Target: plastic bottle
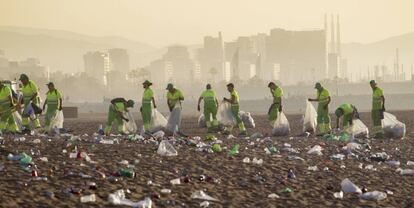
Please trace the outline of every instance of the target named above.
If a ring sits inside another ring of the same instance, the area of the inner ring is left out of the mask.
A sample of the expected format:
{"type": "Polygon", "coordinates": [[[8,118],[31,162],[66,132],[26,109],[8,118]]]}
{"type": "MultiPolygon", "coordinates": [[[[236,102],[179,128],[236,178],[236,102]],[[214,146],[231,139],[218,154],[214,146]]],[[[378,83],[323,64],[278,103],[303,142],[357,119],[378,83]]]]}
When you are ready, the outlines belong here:
{"type": "Polygon", "coordinates": [[[119,175],[125,177],[134,178],[135,176],[135,172],[131,169],[120,169],[118,172],[119,175]]]}
{"type": "Polygon", "coordinates": [[[32,162],[32,157],[31,157],[25,153],[22,153],[21,155],[20,164],[22,165],[26,165],[32,162]]]}
{"type": "Polygon", "coordinates": [[[103,125],[101,123],[98,130],[98,134],[100,135],[104,135],[105,134],[103,129],[103,125]]]}
{"type": "Polygon", "coordinates": [[[292,169],[289,169],[288,174],[288,178],[291,179],[296,179],[296,177],[292,169]]]}
{"type": "Polygon", "coordinates": [[[232,145],[234,146],[230,149],[229,154],[230,156],[234,156],[238,154],[239,152],[239,144],[234,144],[236,145],[232,145]]]}

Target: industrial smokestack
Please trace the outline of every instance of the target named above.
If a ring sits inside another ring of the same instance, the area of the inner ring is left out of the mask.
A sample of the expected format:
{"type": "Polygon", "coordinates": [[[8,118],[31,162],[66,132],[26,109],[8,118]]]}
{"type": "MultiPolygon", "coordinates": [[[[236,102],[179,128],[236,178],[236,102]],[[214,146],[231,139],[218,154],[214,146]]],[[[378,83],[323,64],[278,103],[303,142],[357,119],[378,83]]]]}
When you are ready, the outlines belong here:
{"type": "Polygon", "coordinates": [[[336,27],[337,31],[337,49],[336,47],[337,51],[337,54],[340,55],[341,53],[341,46],[340,31],[340,27],[339,18],[339,14],[337,14],[337,29],[336,27]]]}
{"type": "Polygon", "coordinates": [[[335,50],[335,46],[334,31],[335,31],[334,26],[334,17],[332,13],[331,16],[331,53],[335,53],[336,52],[335,50]]]}

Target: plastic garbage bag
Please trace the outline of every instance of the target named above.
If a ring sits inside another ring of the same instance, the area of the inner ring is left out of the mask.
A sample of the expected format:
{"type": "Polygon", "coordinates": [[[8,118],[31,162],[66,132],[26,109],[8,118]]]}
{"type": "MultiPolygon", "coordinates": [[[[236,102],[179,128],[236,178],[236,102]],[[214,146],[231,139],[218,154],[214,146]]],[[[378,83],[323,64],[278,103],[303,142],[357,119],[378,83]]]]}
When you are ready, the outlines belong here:
{"type": "Polygon", "coordinates": [[[18,130],[21,131],[23,129],[22,118],[20,114],[16,111],[14,112],[12,113],[14,114],[12,114],[15,121],[18,127],[18,130]]]}
{"type": "Polygon", "coordinates": [[[403,123],[397,120],[397,118],[393,115],[389,113],[385,112],[384,113],[384,119],[382,120],[382,124],[384,132],[387,137],[399,138],[403,138],[405,136],[406,130],[406,125],[403,123]]]}
{"type": "Polygon", "coordinates": [[[219,200],[212,197],[205,193],[204,191],[200,190],[198,191],[197,191],[193,193],[192,192],[191,198],[194,199],[198,199],[210,201],[219,201],[219,200]]]}
{"type": "Polygon", "coordinates": [[[169,131],[174,132],[178,131],[179,127],[181,123],[181,112],[182,110],[180,106],[176,106],[172,111],[170,114],[169,118],[168,116],[168,121],[166,127],[169,131]]]}
{"type": "Polygon", "coordinates": [[[317,113],[313,105],[308,101],[306,101],[306,108],[304,116],[303,125],[303,132],[307,132],[314,133],[316,132],[317,120],[317,113]]]}
{"type": "Polygon", "coordinates": [[[108,199],[109,202],[114,205],[123,205],[132,207],[143,208],[151,208],[152,206],[152,202],[150,198],[146,198],[143,200],[138,202],[134,202],[128,199],[126,199],[124,190],[119,190],[112,194],[109,194],[108,199]]]}
{"type": "Polygon", "coordinates": [[[207,127],[205,119],[203,114],[201,114],[198,119],[198,127],[202,128],[206,128],[207,127]]]}
{"type": "Polygon", "coordinates": [[[155,132],[161,130],[165,128],[168,122],[166,118],[156,109],[153,109],[152,112],[151,118],[151,122],[150,124],[151,128],[150,130],[151,132],[155,132]]]}
{"type": "Polygon", "coordinates": [[[387,198],[387,194],[383,192],[377,191],[371,191],[373,192],[369,192],[363,193],[360,197],[361,199],[368,200],[373,200],[378,201],[383,200],[387,198]]]}
{"type": "Polygon", "coordinates": [[[352,127],[351,125],[350,130],[349,132],[357,138],[367,138],[369,135],[369,130],[367,126],[359,119],[354,119],[353,122],[352,127]]]}
{"type": "Polygon", "coordinates": [[[63,111],[57,110],[55,116],[51,119],[50,128],[51,129],[47,129],[48,131],[52,129],[61,129],[63,128],[64,118],[63,111]]]}
{"type": "Polygon", "coordinates": [[[123,124],[123,130],[124,132],[129,134],[136,133],[138,128],[137,127],[136,123],[132,114],[130,111],[124,113],[124,117],[128,119],[129,120],[128,122],[124,121],[123,124]]]}
{"type": "Polygon", "coordinates": [[[285,136],[289,134],[290,132],[290,126],[288,121],[284,113],[282,112],[280,112],[278,117],[274,124],[272,132],[272,135],[277,136],[285,136]]]}
{"type": "Polygon", "coordinates": [[[318,155],[319,156],[323,155],[322,151],[323,149],[321,146],[317,145],[316,145],[310,149],[307,153],[310,154],[318,155]]]}
{"type": "Polygon", "coordinates": [[[240,111],[240,116],[246,128],[255,128],[255,122],[253,118],[250,113],[251,112],[248,112],[240,111]]]}
{"type": "Polygon", "coordinates": [[[223,102],[225,101],[221,102],[218,108],[217,118],[220,123],[226,126],[235,126],[237,123],[235,118],[232,112],[231,111],[231,105],[227,102],[223,102]]]}
{"type": "Polygon", "coordinates": [[[344,193],[356,193],[361,194],[362,192],[362,191],[359,187],[354,184],[347,178],[345,179],[341,182],[341,188],[344,193]]]}
{"type": "Polygon", "coordinates": [[[166,140],[164,140],[160,142],[157,152],[159,155],[166,156],[177,156],[178,154],[174,147],[166,140]]]}

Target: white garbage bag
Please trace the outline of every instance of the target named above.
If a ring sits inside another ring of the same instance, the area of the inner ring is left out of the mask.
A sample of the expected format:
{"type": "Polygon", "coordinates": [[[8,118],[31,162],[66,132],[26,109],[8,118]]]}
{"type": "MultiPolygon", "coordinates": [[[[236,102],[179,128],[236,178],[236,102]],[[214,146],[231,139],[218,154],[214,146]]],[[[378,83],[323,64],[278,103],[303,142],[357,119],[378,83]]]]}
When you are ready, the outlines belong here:
{"type": "Polygon", "coordinates": [[[23,129],[22,118],[20,114],[16,111],[14,112],[12,113],[14,114],[12,114],[15,121],[18,127],[18,130],[21,131],[23,129]]]}
{"type": "Polygon", "coordinates": [[[303,132],[316,133],[317,119],[317,113],[313,105],[307,99],[306,104],[306,108],[304,116],[303,125],[303,132]]]}
{"type": "Polygon", "coordinates": [[[231,111],[231,106],[228,102],[222,101],[224,102],[221,102],[218,109],[217,118],[220,123],[226,126],[233,126],[237,125],[236,119],[231,111]]]}
{"type": "Polygon", "coordinates": [[[369,130],[367,126],[359,119],[354,119],[350,131],[351,134],[354,135],[355,138],[367,138],[369,135],[369,130]]]}
{"type": "Polygon", "coordinates": [[[362,191],[359,187],[354,184],[347,178],[345,179],[341,182],[341,188],[344,193],[356,193],[361,194],[362,192],[362,191]]]}
{"type": "Polygon", "coordinates": [[[384,132],[387,137],[402,138],[405,136],[406,130],[406,125],[403,123],[397,120],[397,118],[392,114],[385,112],[384,113],[384,119],[382,120],[382,124],[384,132]]]}
{"type": "Polygon", "coordinates": [[[285,136],[289,134],[290,132],[290,126],[288,121],[284,113],[282,112],[280,112],[274,124],[272,132],[272,135],[277,136],[285,136]]]}
{"type": "Polygon", "coordinates": [[[178,131],[181,123],[181,114],[182,110],[180,106],[176,106],[172,111],[170,114],[169,118],[168,116],[168,121],[166,127],[169,131],[173,132],[178,131]]]}
{"type": "Polygon", "coordinates": [[[164,140],[160,142],[157,152],[157,154],[164,156],[177,156],[178,154],[178,153],[175,149],[172,144],[171,144],[166,140],[164,140]]]}
{"type": "Polygon", "coordinates": [[[124,133],[131,134],[136,133],[137,131],[137,126],[133,116],[131,112],[129,111],[124,113],[124,117],[128,119],[129,120],[128,122],[124,121],[123,122],[123,129],[124,133]]]}
{"type": "Polygon", "coordinates": [[[64,118],[63,111],[59,110],[57,110],[55,116],[51,119],[50,128],[51,129],[47,129],[48,131],[52,129],[61,129],[63,128],[64,118]]]}
{"type": "Polygon", "coordinates": [[[152,112],[151,118],[151,122],[150,127],[151,125],[150,131],[152,132],[156,132],[161,130],[165,128],[168,122],[166,118],[156,109],[153,109],[152,112]]]}
{"type": "Polygon", "coordinates": [[[240,116],[246,128],[255,128],[255,122],[253,118],[250,113],[251,112],[248,112],[240,111],[240,116]]]}
{"type": "Polygon", "coordinates": [[[198,127],[202,128],[206,128],[207,127],[205,117],[204,119],[204,114],[201,114],[198,119],[198,127]]]}

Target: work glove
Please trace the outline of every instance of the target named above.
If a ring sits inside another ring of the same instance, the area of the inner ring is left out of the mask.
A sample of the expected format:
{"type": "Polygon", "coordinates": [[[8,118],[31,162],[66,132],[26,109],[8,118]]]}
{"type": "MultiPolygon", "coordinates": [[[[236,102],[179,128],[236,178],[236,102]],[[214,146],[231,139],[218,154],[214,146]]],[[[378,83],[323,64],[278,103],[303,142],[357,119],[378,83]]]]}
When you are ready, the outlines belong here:
{"type": "Polygon", "coordinates": [[[200,111],[201,110],[200,105],[198,105],[197,110],[200,111]]]}
{"type": "MultiPolygon", "coordinates": [[[[61,105],[59,108],[59,111],[62,111],[63,107],[61,105]]],[[[44,112],[44,109],[43,110],[44,112]]]]}
{"type": "Polygon", "coordinates": [[[279,108],[279,112],[282,112],[282,104],[279,108]]]}
{"type": "Polygon", "coordinates": [[[127,122],[129,122],[129,119],[123,119],[127,122]]]}

